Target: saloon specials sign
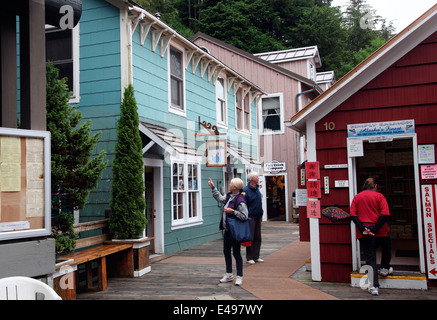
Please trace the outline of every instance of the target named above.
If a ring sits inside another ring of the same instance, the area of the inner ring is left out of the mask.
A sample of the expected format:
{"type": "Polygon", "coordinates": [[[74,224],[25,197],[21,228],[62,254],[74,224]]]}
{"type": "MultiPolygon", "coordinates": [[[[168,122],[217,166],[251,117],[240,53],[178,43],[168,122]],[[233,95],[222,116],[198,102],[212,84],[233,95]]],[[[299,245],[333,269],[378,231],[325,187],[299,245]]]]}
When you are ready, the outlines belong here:
{"type": "Polygon", "coordinates": [[[436,189],[436,185],[422,185],[422,198],[423,212],[425,235],[426,249],[426,253],[428,276],[429,279],[437,279],[437,264],[436,255],[437,251],[436,242],[436,189]]]}

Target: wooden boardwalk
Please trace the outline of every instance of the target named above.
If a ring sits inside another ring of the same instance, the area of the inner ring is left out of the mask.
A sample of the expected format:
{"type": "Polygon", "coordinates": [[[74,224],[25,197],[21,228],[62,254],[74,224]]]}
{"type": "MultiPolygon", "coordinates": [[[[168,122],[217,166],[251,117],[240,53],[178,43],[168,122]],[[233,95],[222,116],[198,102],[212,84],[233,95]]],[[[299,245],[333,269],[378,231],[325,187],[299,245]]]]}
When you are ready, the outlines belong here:
{"type": "Polygon", "coordinates": [[[309,242],[299,242],[298,224],[282,222],[265,222],[262,226],[262,244],[261,255],[265,262],[251,265],[244,262],[243,286],[239,287],[231,283],[220,284],[219,280],[225,271],[225,265],[222,250],[222,240],[213,241],[173,254],[152,259],[151,272],[139,278],[109,278],[106,291],[82,293],[77,295],[77,300],[260,300],[331,300],[335,299],[352,300],[437,300],[437,288],[431,288],[425,291],[419,290],[381,289],[379,297],[373,297],[365,290],[358,288],[351,287],[350,283],[311,282],[311,273],[305,271],[304,262],[310,257],[309,242]]]}
{"type": "MultiPolygon", "coordinates": [[[[78,300],[90,299],[95,300],[108,299],[127,300],[161,300],[165,299],[178,300],[214,299],[225,300],[253,300],[258,298],[242,287],[236,286],[232,283],[219,284],[219,279],[224,275],[225,265],[222,250],[222,240],[215,240],[171,255],[158,257],[152,260],[150,273],[138,278],[109,278],[107,291],[81,293],[76,296],[78,300]]],[[[265,222],[262,226],[262,243],[261,256],[264,258],[298,239],[298,225],[284,222],[265,222]]],[[[245,248],[241,248],[245,268],[249,267],[245,260],[245,248]]],[[[233,261],[235,270],[235,261],[233,261]]]]}

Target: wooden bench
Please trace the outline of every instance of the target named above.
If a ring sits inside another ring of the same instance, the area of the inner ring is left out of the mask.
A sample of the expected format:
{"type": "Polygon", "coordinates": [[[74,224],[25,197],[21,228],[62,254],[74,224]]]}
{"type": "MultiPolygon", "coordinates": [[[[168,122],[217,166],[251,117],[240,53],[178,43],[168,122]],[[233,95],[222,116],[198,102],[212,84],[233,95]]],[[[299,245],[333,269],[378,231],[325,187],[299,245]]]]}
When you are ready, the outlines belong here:
{"type": "Polygon", "coordinates": [[[54,277],[54,290],[64,299],[73,301],[76,297],[76,292],[80,287],[79,269],[78,266],[85,264],[86,285],[85,290],[98,290],[102,291],[107,289],[107,276],[126,277],[134,277],[134,267],[133,248],[132,244],[121,243],[119,244],[108,244],[104,242],[110,239],[107,232],[108,226],[108,219],[97,221],[75,224],[74,227],[76,233],[98,229],[102,229],[102,234],[85,238],[78,239],[76,242],[76,249],[80,249],[95,246],[90,248],[65,255],[60,258],[66,261],[57,265],[54,277]],[[97,263],[97,277],[98,281],[97,286],[93,286],[93,272],[92,263],[97,263]]]}

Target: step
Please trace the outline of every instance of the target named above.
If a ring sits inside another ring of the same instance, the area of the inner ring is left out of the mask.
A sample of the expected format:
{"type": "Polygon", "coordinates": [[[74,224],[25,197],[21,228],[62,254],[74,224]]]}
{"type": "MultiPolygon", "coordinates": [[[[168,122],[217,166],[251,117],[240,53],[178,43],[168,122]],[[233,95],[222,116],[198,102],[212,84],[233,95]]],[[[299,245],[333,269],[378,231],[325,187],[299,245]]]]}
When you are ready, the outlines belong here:
{"type": "MultiPolygon", "coordinates": [[[[427,279],[425,275],[421,273],[417,272],[404,272],[398,271],[386,277],[378,276],[379,280],[380,288],[401,289],[408,289],[427,290],[427,279]]],[[[352,272],[351,275],[351,287],[361,287],[360,282],[363,277],[367,277],[368,275],[356,272],[352,272]]]]}

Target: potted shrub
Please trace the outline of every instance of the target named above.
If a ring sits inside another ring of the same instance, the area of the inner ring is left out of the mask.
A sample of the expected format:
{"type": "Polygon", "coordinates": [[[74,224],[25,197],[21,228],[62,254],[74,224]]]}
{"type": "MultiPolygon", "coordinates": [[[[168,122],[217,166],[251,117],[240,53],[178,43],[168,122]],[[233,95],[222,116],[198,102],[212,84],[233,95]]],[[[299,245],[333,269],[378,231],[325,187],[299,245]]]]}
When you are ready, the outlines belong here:
{"type": "Polygon", "coordinates": [[[111,211],[109,219],[109,225],[113,239],[113,241],[133,243],[135,262],[135,270],[141,270],[148,266],[141,265],[143,258],[138,261],[138,257],[145,257],[148,265],[148,245],[150,242],[146,238],[142,238],[147,221],[145,214],[145,187],[143,175],[144,166],[142,155],[142,142],[139,131],[139,120],[133,86],[129,85],[125,90],[120,110],[120,116],[117,127],[117,142],[115,150],[116,154],[113,163],[113,175],[111,197],[110,203],[111,211]]]}

